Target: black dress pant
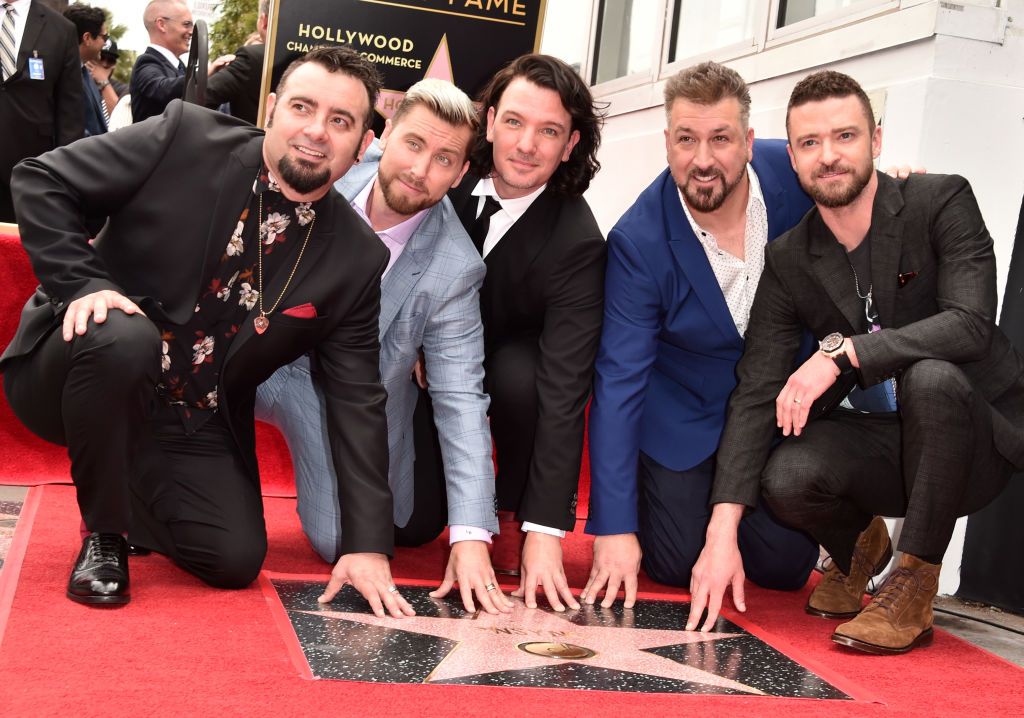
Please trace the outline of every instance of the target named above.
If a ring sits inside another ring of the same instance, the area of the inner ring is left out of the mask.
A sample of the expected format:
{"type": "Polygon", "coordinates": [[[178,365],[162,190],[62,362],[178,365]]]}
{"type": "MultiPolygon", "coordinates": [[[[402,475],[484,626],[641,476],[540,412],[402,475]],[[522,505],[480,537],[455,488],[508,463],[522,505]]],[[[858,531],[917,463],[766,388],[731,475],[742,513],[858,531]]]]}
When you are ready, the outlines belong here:
{"type": "Polygon", "coordinates": [[[993,445],[992,408],[974,389],[958,366],[939,360],[921,360],[904,371],[899,382],[899,414],[862,414],[839,409],[808,425],[799,437],[789,437],[775,449],[763,473],[762,486],[766,502],[783,521],[810,532],[826,549],[840,568],[848,574],[855,541],[874,516],[905,517],[897,548],[932,563],[940,561],[948,545],[957,518],[982,508],[999,494],[1013,470],[993,445]]]}
{"type": "Polygon", "coordinates": [[[447,496],[442,454],[433,414],[432,402],[427,390],[418,389],[418,397],[413,417],[414,463],[414,496],[413,511],[404,527],[395,526],[395,542],[397,546],[410,547],[421,546],[437,538],[447,525],[447,496]]]}
{"type": "Polygon", "coordinates": [[[489,411],[491,431],[497,454],[496,493],[498,510],[516,512],[520,507],[525,491],[533,456],[538,407],[536,383],[536,371],[539,355],[539,347],[536,339],[529,338],[504,344],[493,350],[486,359],[485,388],[491,399],[489,411]]]}
{"type": "Polygon", "coordinates": [[[256,578],[267,549],[259,484],[246,469],[236,443],[218,412],[198,431],[188,436],[176,412],[159,401],[155,389],[159,374],[161,348],[159,332],[150,319],[113,310],[103,324],[89,323],[87,334],[65,343],[58,327],[28,355],[7,363],[3,386],[14,413],[32,431],[48,441],[67,446],[82,519],[90,531],[128,534],[131,541],[167,554],[187,570],[216,587],[242,587],[256,578]]]}
{"type": "MultiPolygon", "coordinates": [[[[649,578],[667,585],[689,587],[692,568],[703,549],[711,512],[709,502],[714,474],[715,456],[688,470],[677,471],[666,468],[641,452],[639,466],[639,540],[643,554],[642,565],[649,578]]],[[[819,557],[818,544],[806,534],[783,525],[762,502],[743,517],[738,528],[738,543],[746,576],[756,585],[777,590],[795,590],[804,586],[819,557]]]]}

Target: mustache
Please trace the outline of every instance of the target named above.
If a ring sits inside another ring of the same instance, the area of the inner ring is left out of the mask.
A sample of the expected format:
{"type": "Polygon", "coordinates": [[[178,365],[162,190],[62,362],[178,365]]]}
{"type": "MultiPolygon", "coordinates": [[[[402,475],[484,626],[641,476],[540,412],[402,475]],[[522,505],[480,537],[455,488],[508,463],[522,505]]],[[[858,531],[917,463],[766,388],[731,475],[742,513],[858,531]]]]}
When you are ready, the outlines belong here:
{"type": "Polygon", "coordinates": [[[814,171],[813,178],[820,178],[824,175],[839,172],[849,172],[853,171],[851,167],[845,164],[841,160],[837,160],[829,165],[820,167],[814,171]]]}
{"type": "Polygon", "coordinates": [[[717,168],[713,168],[708,171],[702,171],[696,168],[690,170],[687,174],[688,179],[696,178],[698,175],[707,176],[709,175],[716,179],[722,180],[724,181],[725,177],[724,172],[717,168]]]}
{"type": "Polygon", "coordinates": [[[418,180],[406,174],[399,175],[400,180],[406,184],[411,186],[421,191],[426,191],[426,187],[424,182],[422,180],[418,180]]]}

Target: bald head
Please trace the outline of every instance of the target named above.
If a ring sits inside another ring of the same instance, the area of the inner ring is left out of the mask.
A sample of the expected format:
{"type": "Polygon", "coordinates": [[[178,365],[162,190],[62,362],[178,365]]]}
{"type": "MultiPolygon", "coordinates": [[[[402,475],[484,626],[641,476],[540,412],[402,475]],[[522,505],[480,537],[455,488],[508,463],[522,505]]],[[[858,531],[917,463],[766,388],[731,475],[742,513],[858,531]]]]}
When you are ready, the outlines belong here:
{"type": "Polygon", "coordinates": [[[187,4],[182,0],[151,0],[145,8],[143,17],[144,25],[148,31],[151,43],[166,48],[178,56],[188,52],[193,28],[193,21],[192,14],[187,4]]]}

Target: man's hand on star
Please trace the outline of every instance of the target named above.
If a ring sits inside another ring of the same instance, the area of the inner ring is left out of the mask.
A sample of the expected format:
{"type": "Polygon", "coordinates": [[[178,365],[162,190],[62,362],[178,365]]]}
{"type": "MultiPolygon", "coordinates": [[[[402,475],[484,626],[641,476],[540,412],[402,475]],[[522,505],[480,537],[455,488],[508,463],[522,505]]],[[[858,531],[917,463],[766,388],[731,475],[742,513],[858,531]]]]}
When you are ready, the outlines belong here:
{"type": "Polygon", "coordinates": [[[386,615],[385,611],[395,618],[415,615],[415,611],[401,595],[393,583],[387,556],[379,553],[350,553],[342,556],[334,567],[330,580],[324,592],[317,600],[321,604],[330,602],[345,584],[351,584],[368,602],[375,615],[382,618],[386,615]]]}
{"type": "Polygon", "coordinates": [[[744,505],[720,503],[715,505],[707,531],[705,545],[691,572],[690,589],[691,599],[690,610],[685,629],[691,631],[697,629],[703,610],[707,608],[708,616],[699,630],[709,632],[717,620],[726,589],[731,586],[734,604],[739,611],[745,612],[744,580],[745,576],[737,539],[738,526],[744,510],[744,505]]]}
{"type": "Polygon", "coordinates": [[[536,595],[538,586],[542,587],[549,603],[553,609],[560,612],[565,610],[562,600],[572,609],[580,608],[568,585],[562,562],[561,539],[556,536],[534,531],[529,531],[524,542],[522,555],[520,585],[511,595],[524,599],[526,606],[530,608],[537,608],[536,595]]]}
{"type": "Polygon", "coordinates": [[[834,361],[817,350],[789,378],[776,400],[777,424],[784,436],[799,436],[807,422],[811,405],[834,383],[840,372],[834,361]]]}
{"type": "Polygon", "coordinates": [[[596,536],[593,546],[593,562],[589,579],[579,598],[592,606],[601,591],[607,584],[607,590],[601,606],[607,609],[614,603],[621,584],[625,590],[624,608],[632,608],[636,600],[638,577],[642,552],[635,533],[596,536]]]}
{"type": "Polygon", "coordinates": [[[464,607],[469,613],[475,613],[476,609],[473,598],[474,592],[482,609],[490,614],[507,613],[512,610],[512,603],[500,589],[491,564],[486,542],[475,540],[463,540],[453,544],[443,580],[439,587],[428,594],[433,598],[442,598],[448,595],[454,584],[458,583],[464,607]]]}

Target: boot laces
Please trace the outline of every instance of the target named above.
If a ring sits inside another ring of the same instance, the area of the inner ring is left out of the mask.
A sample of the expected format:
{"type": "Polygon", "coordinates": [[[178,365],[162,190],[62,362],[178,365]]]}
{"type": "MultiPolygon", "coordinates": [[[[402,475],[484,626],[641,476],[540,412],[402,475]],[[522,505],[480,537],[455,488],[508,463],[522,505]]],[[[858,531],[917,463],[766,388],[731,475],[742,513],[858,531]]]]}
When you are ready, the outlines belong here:
{"type": "Polygon", "coordinates": [[[879,589],[872,602],[882,608],[887,609],[893,608],[900,598],[917,589],[921,583],[913,571],[904,567],[898,567],[891,572],[879,589]]]}

